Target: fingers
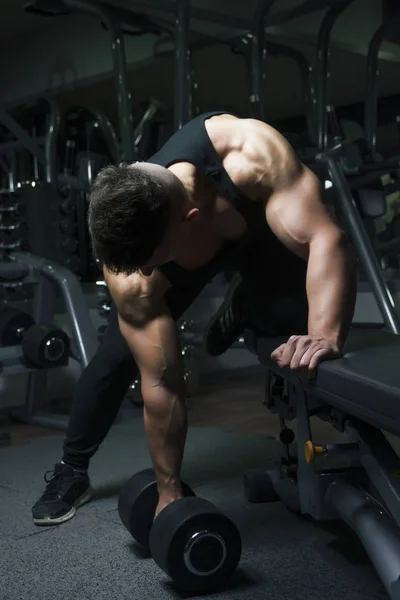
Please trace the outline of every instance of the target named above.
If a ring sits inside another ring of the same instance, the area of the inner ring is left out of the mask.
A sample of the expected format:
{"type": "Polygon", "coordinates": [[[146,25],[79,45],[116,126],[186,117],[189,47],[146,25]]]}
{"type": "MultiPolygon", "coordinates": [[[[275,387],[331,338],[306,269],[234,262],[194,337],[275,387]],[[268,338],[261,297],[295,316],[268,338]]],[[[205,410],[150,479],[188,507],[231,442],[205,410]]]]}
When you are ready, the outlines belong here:
{"type": "Polygon", "coordinates": [[[281,368],[287,368],[298,371],[299,375],[308,379],[315,377],[317,367],[321,360],[331,354],[331,349],[329,345],[321,347],[321,340],[313,340],[306,336],[292,336],[287,343],[281,345],[271,354],[271,358],[276,361],[281,368]]]}
{"type": "Polygon", "coordinates": [[[315,352],[310,360],[309,365],[309,370],[315,371],[318,365],[322,358],[327,356],[330,354],[330,350],[328,348],[325,348],[318,350],[315,352]]]}
{"type": "Polygon", "coordinates": [[[298,369],[303,356],[307,351],[312,341],[306,338],[303,338],[299,336],[292,336],[286,345],[281,357],[280,362],[280,366],[290,368],[294,370],[298,369]]]}
{"type": "Polygon", "coordinates": [[[284,349],[286,345],[287,344],[282,344],[282,345],[277,348],[277,349],[273,351],[271,355],[271,359],[277,362],[280,360],[284,349]]]}

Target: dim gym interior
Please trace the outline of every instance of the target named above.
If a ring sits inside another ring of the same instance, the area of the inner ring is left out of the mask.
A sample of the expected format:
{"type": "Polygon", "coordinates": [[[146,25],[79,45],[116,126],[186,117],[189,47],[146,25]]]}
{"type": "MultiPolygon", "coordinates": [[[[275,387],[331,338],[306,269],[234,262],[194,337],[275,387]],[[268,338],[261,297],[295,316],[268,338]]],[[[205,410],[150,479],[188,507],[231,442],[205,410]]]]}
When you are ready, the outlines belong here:
{"type": "Polygon", "coordinates": [[[6,0],[1,3],[0,172],[0,587],[2,600],[136,600],[203,597],[239,600],[400,600],[400,225],[400,12],[397,0],[6,0]],[[232,258],[244,256],[268,295],[284,280],[286,298],[245,309],[246,279],[232,258]],[[296,330],[285,317],[277,322],[303,267],[307,273],[302,290],[308,300],[308,331],[296,330]],[[330,254],[317,249],[310,232],[318,210],[342,240],[330,254]],[[262,231],[261,220],[272,239],[265,269],[250,251],[253,230],[262,231]],[[319,333],[312,319],[319,309],[321,322],[332,318],[345,333],[339,344],[319,333]],[[302,195],[295,183],[276,183],[289,177],[290,165],[316,186],[302,195]],[[303,342],[316,349],[307,371],[294,361],[303,342]],[[217,330],[233,339],[215,351],[211,338],[217,330]],[[330,285],[338,292],[316,308],[330,285]],[[289,254],[300,268],[291,273],[289,254]],[[267,195],[258,202],[263,183],[267,195]]]}

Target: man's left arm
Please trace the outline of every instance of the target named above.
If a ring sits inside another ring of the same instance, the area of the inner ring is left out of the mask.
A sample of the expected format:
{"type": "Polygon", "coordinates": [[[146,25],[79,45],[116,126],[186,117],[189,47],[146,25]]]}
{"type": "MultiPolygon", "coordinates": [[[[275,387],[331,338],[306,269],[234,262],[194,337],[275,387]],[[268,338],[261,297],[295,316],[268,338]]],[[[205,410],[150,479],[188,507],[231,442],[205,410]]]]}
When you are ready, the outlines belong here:
{"type": "Polygon", "coordinates": [[[295,172],[287,183],[276,187],[266,202],[265,208],[266,218],[272,230],[281,242],[300,257],[308,261],[306,285],[309,308],[308,336],[292,336],[287,343],[276,350],[272,356],[281,366],[295,369],[303,367],[313,372],[321,360],[339,356],[348,335],[354,312],[357,287],[356,262],[355,255],[348,237],[334,221],[323,201],[323,192],[318,178],[305,166],[297,164],[295,172]]]}

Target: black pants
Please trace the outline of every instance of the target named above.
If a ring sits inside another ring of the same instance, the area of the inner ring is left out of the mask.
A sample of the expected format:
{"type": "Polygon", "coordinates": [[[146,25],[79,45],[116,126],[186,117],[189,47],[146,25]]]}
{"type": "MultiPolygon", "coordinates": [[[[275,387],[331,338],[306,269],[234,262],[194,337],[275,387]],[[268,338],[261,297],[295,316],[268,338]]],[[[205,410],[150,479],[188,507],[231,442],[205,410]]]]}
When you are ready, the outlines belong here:
{"type": "MultiPolygon", "coordinates": [[[[131,353],[119,330],[115,308],[111,313],[107,332],[94,357],[83,373],[77,384],[64,447],[63,462],[78,468],[87,469],[90,461],[111,428],[130,385],[139,373],[131,353]]],[[[224,266],[238,270],[244,278],[246,291],[247,321],[257,329],[273,335],[299,334],[305,332],[307,325],[307,302],[305,292],[305,277],[306,265],[279,244],[265,246],[265,239],[261,237],[245,247],[231,262],[227,261],[224,266]]],[[[166,297],[172,316],[176,320],[188,309],[206,284],[221,268],[210,270],[199,279],[190,274],[187,282],[181,280],[171,287],[166,297]]]]}

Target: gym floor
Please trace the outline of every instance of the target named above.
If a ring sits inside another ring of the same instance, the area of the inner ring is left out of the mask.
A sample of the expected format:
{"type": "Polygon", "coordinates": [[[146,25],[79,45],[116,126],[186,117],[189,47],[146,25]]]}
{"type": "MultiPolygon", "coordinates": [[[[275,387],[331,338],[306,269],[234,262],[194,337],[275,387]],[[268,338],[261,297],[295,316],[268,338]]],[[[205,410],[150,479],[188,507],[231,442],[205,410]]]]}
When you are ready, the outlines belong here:
{"type": "MultiPolygon", "coordinates": [[[[310,600],[379,600],[387,597],[360,543],[346,527],[339,523],[319,524],[294,516],[281,503],[250,505],[243,498],[242,475],[248,468],[269,466],[279,451],[277,418],[262,406],[264,377],[257,375],[250,378],[203,386],[191,400],[189,433],[186,451],[183,476],[199,495],[213,501],[237,523],[243,539],[243,551],[240,567],[226,591],[208,598],[255,600],[273,599],[310,600]]],[[[12,444],[1,449],[0,514],[0,574],[2,600],[27,600],[33,598],[52,598],[56,600],[92,600],[96,598],[127,600],[181,597],[153,561],[144,559],[120,521],[117,509],[118,492],[131,474],[149,466],[149,462],[140,409],[130,408],[113,428],[92,462],[90,472],[95,494],[95,500],[79,510],[77,516],[66,524],[51,528],[37,528],[31,522],[30,509],[44,488],[43,475],[59,459],[63,434],[37,427],[1,422],[0,431],[10,431],[12,444]]],[[[316,421],[313,428],[315,442],[339,442],[342,436],[322,422],[316,421]]]]}
{"type": "MultiPolygon", "coordinates": [[[[262,404],[264,384],[264,375],[257,374],[241,379],[233,379],[218,383],[203,385],[196,394],[190,400],[189,421],[191,426],[206,427],[220,427],[235,433],[256,434],[276,438],[279,431],[278,418],[265,409],[262,404]]],[[[14,446],[28,443],[37,438],[45,436],[64,435],[63,433],[42,427],[12,422],[8,417],[0,415],[0,433],[10,433],[10,445],[14,446]]],[[[335,429],[316,418],[313,422],[313,429],[315,440],[325,443],[331,443],[345,439],[335,429]]],[[[295,422],[287,425],[295,430],[295,422]]],[[[131,409],[137,411],[141,409],[131,409]]]]}

